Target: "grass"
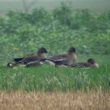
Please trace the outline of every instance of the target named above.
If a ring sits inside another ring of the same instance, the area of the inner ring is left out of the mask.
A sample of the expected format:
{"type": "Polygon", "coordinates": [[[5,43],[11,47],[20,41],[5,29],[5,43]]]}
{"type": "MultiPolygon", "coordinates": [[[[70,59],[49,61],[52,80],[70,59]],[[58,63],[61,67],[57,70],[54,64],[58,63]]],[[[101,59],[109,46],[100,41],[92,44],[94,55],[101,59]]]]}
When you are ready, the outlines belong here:
{"type": "Polygon", "coordinates": [[[57,92],[49,93],[45,93],[33,92],[29,93],[25,92],[14,92],[8,93],[0,92],[0,110],[110,110],[110,93],[105,93],[101,91],[91,91],[93,92],[85,93],[80,92],[66,93],[57,92]]]}
{"type": "Polygon", "coordinates": [[[73,69],[67,68],[61,68],[63,67],[57,68],[46,65],[36,68],[27,68],[19,67],[15,69],[11,69],[6,67],[1,67],[0,72],[0,91],[14,91],[18,90],[33,91],[50,91],[65,91],[63,92],[72,91],[87,91],[100,89],[103,90],[110,90],[110,65],[108,60],[109,56],[99,56],[101,57],[96,56],[98,61],[99,63],[100,61],[100,68],[98,69],[81,69],[71,68],[73,69]],[[107,63],[101,63],[102,61],[107,63]]]}
{"type": "MultiPolygon", "coordinates": [[[[0,68],[0,110],[30,110],[82,110],[110,110],[110,65],[109,60],[108,60],[110,56],[97,56],[92,55],[87,57],[92,57],[96,58],[99,64],[100,64],[100,68],[98,69],[89,69],[61,68],[62,67],[56,68],[51,66],[45,65],[41,67],[35,68],[28,68],[18,67],[14,69],[3,67],[0,68]]],[[[86,57],[78,56],[79,60],[84,60],[87,58],[86,57]]]]}

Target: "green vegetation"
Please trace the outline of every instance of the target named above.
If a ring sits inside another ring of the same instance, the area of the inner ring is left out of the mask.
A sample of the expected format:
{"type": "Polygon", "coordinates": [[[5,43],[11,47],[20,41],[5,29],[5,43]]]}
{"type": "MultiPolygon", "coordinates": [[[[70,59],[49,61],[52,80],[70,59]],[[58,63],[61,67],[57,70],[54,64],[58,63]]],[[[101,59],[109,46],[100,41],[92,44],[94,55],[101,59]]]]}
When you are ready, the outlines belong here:
{"type": "Polygon", "coordinates": [[[110,90],[110,62],[108,62],[104,59],[108,59],[110,56],[106,56],[102,57],[101,56],[97,56],[98,63],[99,61],[100,63],[100,68],[98,69],[79,69],[71,68],[73,69],[67,68],[60,68],[62,67],[57,68],[45,65],[43,67],[33,68],[27,68],[17,67],[16,69],[12,69],[4,67],[5,68],[1,67],[0,70],[0,90],[10,91],[17,90],[36,91],[78,91],[87,91],[99,89],[106,90],[110,90]],[[102,65],[101,63],[102,61],[102,65]],[[106,61],[106,65],[105,63],[106,61]]]}
{"type": "Polygon", "coordinates": [[[36,52],[39,47],[45,47],[49,50],[49,54],[51,55],[64,52],[71,46],[75,46],[80,54],[84,53],[101,54],[110,54],[110,13],[109,11],[105,13],[99,14],[94,13],[86,9],[77,11],[73,11],[68,5],[62,4],[61,7],[57,8],[53,11],[49,12],[43,9],[35,9],[30,13],[15,12],[11,11],[5,16],[0,18],[0,65],[5,64],[11,59],[14,57],[21,57],[29,53],[36,52]]]}
{"type": "Polygon", "coordinates": [[[73,11],[68,5],[62,4],[61,7],[55,9],[49,12],[44,9],[34,9],[31,13],[27,13],[10,11],[4,16],[0,18],[0,66],[1,64],[0,71],[0,90],[23,90],[32,91],[36,90],[41,91],[71,91],[76,90],[87,91],[93,89],[99,89],[110,90],[110,61],[109,63],[110,55],[110,11],[104,13],[98,14],[92,12],[86,9],[82,10],[73,11]],[[79,61],[84,61],[88,58],[91,57],[95,58],[98,63],[99,63],[100,67],[99,69],[82,69],[56,68],[45,65],[43,67],[35,68],[23,68],[19,67],[15,69],[11,69],[1,66],[7,64],[12,58],[17,57],[21,57],[31,53],[36,52],[39,47],[44,47],[48,49],[49,55],[53,55],[66,52],[69,47],[75,46],[79,55],[79,61]]]}

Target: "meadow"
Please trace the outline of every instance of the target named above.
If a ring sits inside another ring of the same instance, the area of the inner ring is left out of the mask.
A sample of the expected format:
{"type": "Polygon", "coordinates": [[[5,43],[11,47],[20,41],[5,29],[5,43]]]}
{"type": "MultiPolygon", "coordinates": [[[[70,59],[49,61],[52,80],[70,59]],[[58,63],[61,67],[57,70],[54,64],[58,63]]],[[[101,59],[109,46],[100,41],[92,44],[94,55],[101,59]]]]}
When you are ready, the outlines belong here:
{"type": "MultiPolygon", "coordinates": [[[[102,56],[98,55],[92,55],[92,57],[96,58],[98,63],[100,64],[100,68],[97,69],[95,68],[88,69],[84,68],[72,68],[54,67],[46,65],[44,65],[41,67],[26,68],[22,67],[17,67],[13,69],[11,68],[4,67],[0,67],[0,109],[3,110],[31,110],[62,110],[109,110],[110,108],[110,63],[108,59],[110,58],[110,55],[106,55],[102,56]]],[[[79,59],[83,60],[82,61],[86,60],[86,57],[81,56],[80,54],[79,59]]]]}
{"type": "Polygon", "coordinates": [[[57,67],[53,67],[48,65],[44,65],[40,67],[27,68],[23,67],[17,67],[14,69],[6,67],[1,67],[0,70],[0,90],[9,91],[14,91],[18,90],[19,91],[41,91],[45,92],[58,91],[65,91],[63,92],[70,91],[88,91],[100,89],[102,90],[109,91],[110,89],[110,65],[109,61],[103,61],[106,59],[110,58],[109,54],[108,56],[100,57],[98,56],[97,60],[98,64],[99,62],[100,68],[96,69],[90,68],[71,68],[57,67]]]}
{"type": "Polygon", "coordinates": [[[0,17],[0,110],[9,110],[9,108],[12,110],[29,110],[45,110],[74,110],[92,110],[110,110],[110,63],[110,10],[103,13],[95,13],[87,9],[78,10],[74,10],[69,6],[63,3],[61,6],[55,9],[50,12],[42,8],[32,10],[32,12],[24,12],[10,11],[5,15],[0,17]],[[85,61],[89,58],[94,58],[101,68],[70,68],[56,67],[45,65],[38,67],[27,68],[19,66],[13,69],[6,66],[12,59],[18,57],[22,57],[32,53],[36,54],[39,47],[44,47],[49,51],[47,56],[51,56],[59,54],[64,53],[71,47],[76,47],[78,56],[78,61],[85,61]]]}

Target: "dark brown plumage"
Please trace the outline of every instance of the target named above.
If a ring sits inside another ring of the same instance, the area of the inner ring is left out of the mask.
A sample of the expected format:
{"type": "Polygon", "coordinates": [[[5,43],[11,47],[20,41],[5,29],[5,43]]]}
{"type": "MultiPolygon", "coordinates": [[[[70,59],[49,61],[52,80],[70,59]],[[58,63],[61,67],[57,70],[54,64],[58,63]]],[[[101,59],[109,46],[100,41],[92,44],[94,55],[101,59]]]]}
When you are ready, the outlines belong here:
{"type": "Polygon", "coordinates": [[[85,68],[99,68],[99,66],[95,61],[95,60],[91,58],[86,61],[88,62],[83,62],[72,65],[70,66],[72,67],[85,68]]]}
{"type": "Polygon", "coordinates": [[[25,57],[21,58],[14,58],[12,62],[7,64],[8,67],[13,67],[19,65],[27,65],[32,63],[36,63],[41,62],[39,61],[43,59],[47,56],[44,55],[47,54],[47,50],[46,49],[42,47],[43,48],[38,49],[37,55],[29,55],[25,57]]]}
{"type": "Polygon", "coordinates": [[[76,49],[72,47],[67,51],[67,54],[59,55],[54,56],[50,58],[47,60],[46,61],[50,63],[48,64],[52,64],[52,63],[56,66],[61,65],[65,64],[64,65],[68,64],[69,65],[74,64],[77,58],[76,51],[76,49]]]}

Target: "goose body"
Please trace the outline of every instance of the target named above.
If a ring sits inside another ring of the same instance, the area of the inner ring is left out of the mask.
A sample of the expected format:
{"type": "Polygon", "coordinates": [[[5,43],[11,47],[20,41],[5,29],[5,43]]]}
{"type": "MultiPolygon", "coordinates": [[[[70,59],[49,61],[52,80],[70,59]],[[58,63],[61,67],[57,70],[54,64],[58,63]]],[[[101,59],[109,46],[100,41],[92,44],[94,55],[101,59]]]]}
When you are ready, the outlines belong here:
{"type": "Polygon", "coordinates": [[[82,62],[71,65],[68,65],[73,68],[75,68],[73,67],[82,68],[99,68],[99,66],[94,59],[90,58],[90,60],[89,58],[87,62],[82,62]]]}
{"type": "Polygon", "coordinates": [[[51,57],[45,61],[47,62],[51,65],[59,66],[66,65],[70,65],[74,63],[75,63],[75,62],[77,58],[75,47],[74,49],[73,47],[69,49],[67,53],[67,54],[58,55],[51,57]]]}
{"type": "Polygon", "coordinates": [[[56,65],[68,64],[67,63],[67,55],[59,55],[52,57],[49,59],[47,60],[51,62],[52,62],[56,65]]]}
{"type": "Polygon", "coordinates": [[[37,55],[34,55],[21,58],[14,58],[12,62],[7,64],[8,67],[13,67],[19,65],[25,65],[25,66],[29,64],[37,62],[37,63],[41,62],[39,61],[45,58],[45,53],[46,55],[47,51],[45,48],[40,48],[37,53],[37,55]]]}

